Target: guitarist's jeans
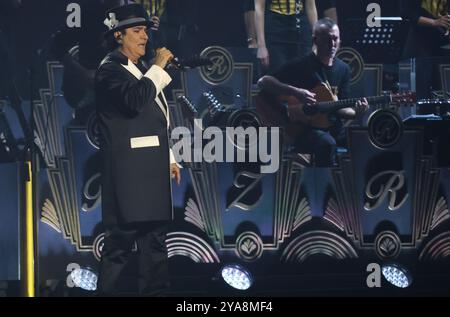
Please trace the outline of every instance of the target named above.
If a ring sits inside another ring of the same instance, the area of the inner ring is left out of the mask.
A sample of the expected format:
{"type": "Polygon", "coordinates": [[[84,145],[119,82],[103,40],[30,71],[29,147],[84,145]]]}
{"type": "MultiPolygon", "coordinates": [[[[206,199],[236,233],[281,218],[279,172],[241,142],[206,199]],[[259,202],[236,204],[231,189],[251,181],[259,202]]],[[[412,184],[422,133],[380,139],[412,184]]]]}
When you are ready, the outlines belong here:
{"type": "MultiPolygon", "coordinates": [[[[311,128],[306,130],[302,137],[298,139],[295,145],[296,151],[300,153],[309,153],[313,155],[313,162],[316,167],[327,167],[336,165],[337,160],[336,159],[337,142],[335,137],[328,131],[317,129],[313,129],[311,128]]],[[[340,133],[338,137],[339,142],[340,140],[340,133]]]]}

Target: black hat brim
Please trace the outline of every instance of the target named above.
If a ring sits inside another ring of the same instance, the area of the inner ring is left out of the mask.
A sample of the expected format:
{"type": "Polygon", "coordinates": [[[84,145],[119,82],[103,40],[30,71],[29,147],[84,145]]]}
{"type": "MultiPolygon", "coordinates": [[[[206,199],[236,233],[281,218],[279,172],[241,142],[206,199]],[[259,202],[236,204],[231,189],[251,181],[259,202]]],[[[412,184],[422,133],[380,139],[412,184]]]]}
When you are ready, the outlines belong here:
{"type": "Polygon", "coordinates": [[[112,29],[105,32],[104,35],[106,37],[115,32],[123,30],[129,28],[137,26],[147,26],[147,28],[149,28],[153,26],[153,22],[151,21],[140,21],[131,23],[124,24],[122,25],[112,29]]]}

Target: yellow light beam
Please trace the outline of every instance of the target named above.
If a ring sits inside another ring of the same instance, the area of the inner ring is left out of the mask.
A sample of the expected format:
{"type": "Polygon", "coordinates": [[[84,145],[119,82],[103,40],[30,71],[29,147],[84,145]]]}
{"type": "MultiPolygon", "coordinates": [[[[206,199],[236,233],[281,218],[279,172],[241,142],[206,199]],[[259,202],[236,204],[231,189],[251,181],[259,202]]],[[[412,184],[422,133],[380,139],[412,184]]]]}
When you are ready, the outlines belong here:
{"type": "Polygon", "coordinates": [[[34,283],[35,279],[34,270],[34,231],[33,202],[32,181],[33,183],[32,174],[32,170],[31,163],[29,160],[26,164],[26,172],[28,173],[28,177],[26,178],[25,191],[25,209],[26,207],[25,214],[26,244],[25,247],[26,252],[25,254],[26,258],[25,261],[26,265],[25,284],[26,287],[25,292],[26,297],[35,297],[35,287],[34,283]]]}

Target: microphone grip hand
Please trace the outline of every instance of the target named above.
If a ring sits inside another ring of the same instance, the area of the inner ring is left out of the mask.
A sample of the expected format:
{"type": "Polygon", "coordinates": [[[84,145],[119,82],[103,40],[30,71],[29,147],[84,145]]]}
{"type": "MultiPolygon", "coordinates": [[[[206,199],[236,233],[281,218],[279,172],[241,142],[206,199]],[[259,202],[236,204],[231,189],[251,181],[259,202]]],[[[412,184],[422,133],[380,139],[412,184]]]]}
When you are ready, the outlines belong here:
{"type": "Polygon", "coordinates": [[[157,48],[155,52],[156,52],[156,54],[154,64],[164,69],[174,58],[173,54],[166,48],[164,47],[162,48],[157,48]]]}

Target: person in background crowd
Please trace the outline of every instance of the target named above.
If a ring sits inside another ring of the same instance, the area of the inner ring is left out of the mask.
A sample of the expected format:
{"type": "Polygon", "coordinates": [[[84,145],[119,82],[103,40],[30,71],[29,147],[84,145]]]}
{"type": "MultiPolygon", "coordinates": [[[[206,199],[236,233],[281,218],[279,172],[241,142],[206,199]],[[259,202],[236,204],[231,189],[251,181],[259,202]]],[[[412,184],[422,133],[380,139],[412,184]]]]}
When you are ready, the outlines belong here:
{"type": "Polygon", "coordinates": [[[257,48],[256,30],[255,27],[255,5],[254,0],[244,0],[243,11],[244,9],[244,19],[246,31],[247,39],[247,44],[248,48],[257,48]]]}
{"type": "Polygon", "coordinates": [[[450,45],[450,35],[449,37],[450,24],[449,5],[448,0],[402,0],[402,15],[410,21],[410,27],[404,48],[403,58],[416,58],[416,90],[418,98],[432,98],[431,91],[439,89],[439,75],[438,65],[441,62],[435,57],[442,56],[450,56],[450,49],[443,47],[450,45]]]}
{"type": "Polygon", "coordinates": [[[296,57],[307,55],[311,50],[311,32],[308,31],[308,23],[312,27],[317,20],[317,12],[314,0],[255,0],[255,21],[258,49],[257,56],[261,63],[264,72],[269,72],[275,70],[288,61],[296,57]]]}

